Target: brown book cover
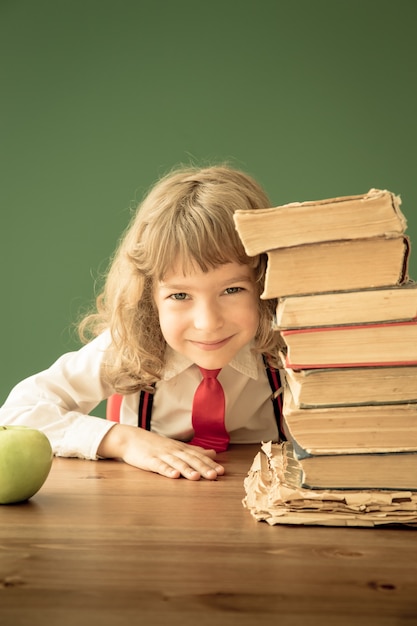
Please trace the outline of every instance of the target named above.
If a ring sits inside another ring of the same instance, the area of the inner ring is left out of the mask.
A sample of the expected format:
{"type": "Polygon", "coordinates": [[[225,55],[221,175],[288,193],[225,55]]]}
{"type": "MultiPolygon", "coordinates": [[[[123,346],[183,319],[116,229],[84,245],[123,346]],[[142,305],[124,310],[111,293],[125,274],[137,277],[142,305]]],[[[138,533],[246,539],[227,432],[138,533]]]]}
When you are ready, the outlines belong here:
{"type": "Polygon", "coordinates": [[[408,262],[410,250],[410,243],[408,237],[401,236],[391,238],[379,237],[364,239],[354,239],[347,241],[336,241],[305,245],[288,248],[280,248],[268,251],[268,261],[262,298],[267,299],[287,296],[382,287],[386,287],[403,284],[408,281],[408,262]]]}
{"type": "Polygon", "coordinates": [[[255,457],[244,481],[245,494],[242,504],[257,521],[266,521],[270,526],[279,524],[362,527],[370,527],[389,524],[403,524],[409,526],[417,526],[417,492],[410,490],[375,489],[308,489],[291,485],[286,482],[285,461],[283,454],[283,445],[266,442],[255,457]]]}
{"type": "Polygon", "coordinates": [[[384,452],[412,452],[417,450],[417,404],[413,403],[303,408],[297,407],[287,386],[284,392],[282,425],[285,436],[291,442],[296,442],[307,454],[314,455],[341,454],[354,454],[384,452]]]}
{"type": "Polygon", "coordinates": [[[282,448],[285,482],[291,486],[312,489],[376,489],[409,490],[417,491],[417,451],[405,453],[343,454],[314,456],[306,454],[301,448],[289,442],[284,442],[282,448]]]}
{"type": "Polygon", "coordinates": [[[318,242],[322,241],[347,240],[354,238],[365,238],[384,235],[391,236],[404,233],[407,225],[406,219],[400,209],[401,198],[386,190],[371,189],[367,194],[339,197],[316,201],[294,202],[273,208],[252,210],[238,210],[234,215],[235,225],[247,253],[250,256],[272,249],[318,242]]]}
{"type": "Polygon", "coordinates": [[[323,326],[343,325],[411,320],[417,317],[417,283],[410,281],[403,285],[370,289],[313,294],[301,296],[291,296],[279,298],[276,308],[276,313],[273,323],[276,330],[290,329],[323,326]]]}
{"type": "Polygon", "coordinates": [[[410,365],[417,364],[417,319],[410,321],[343,326],[332,326],[284,330],[280,334],[286,345],[285,367],[297,370],[304,369],[343,367],[410,365]]]}
{"type": "Polygon", "coordinates": [[[288,368],[281,369],[281,375],[290,389],[296,406],[300,408],[315,408],[327,406],[342,406],[390,404],[417,402],[417,364],[416,366],[372,367],[319,368],[300,370],[295,370],[288,368]]]}

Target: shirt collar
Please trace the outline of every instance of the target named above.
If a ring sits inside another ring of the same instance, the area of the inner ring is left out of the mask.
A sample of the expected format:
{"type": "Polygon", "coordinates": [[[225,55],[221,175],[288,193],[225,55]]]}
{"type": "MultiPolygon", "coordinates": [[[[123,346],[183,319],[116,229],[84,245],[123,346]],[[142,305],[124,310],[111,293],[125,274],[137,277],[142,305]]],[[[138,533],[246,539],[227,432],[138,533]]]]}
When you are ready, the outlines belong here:
{"type": "MultiPolygon", "coordinates": [[[[256,355],[252,350],[252,344],[248,344],[240,350],[226,367],[230,367],[238,372],[255,380],[258,380],[259,366],[261,357],[256,355]]],[[[162,379],[167,381],[180,374],[190,367],[195,367],[195,364],[189,359],[183,355],[175,351],[169,346],[167,346],[165,356],[165,367],[162,375],[162,379]]]]}

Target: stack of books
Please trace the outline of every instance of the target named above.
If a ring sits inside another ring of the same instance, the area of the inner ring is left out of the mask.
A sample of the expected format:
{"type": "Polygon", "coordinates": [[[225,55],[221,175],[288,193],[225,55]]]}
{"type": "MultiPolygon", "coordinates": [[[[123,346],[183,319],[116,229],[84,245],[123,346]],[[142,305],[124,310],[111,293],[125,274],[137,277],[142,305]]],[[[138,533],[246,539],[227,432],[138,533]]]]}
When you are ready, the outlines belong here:
{"type": "Polygon", "coordinates": [[[260,452],[263,463],[257,457],[245,483],[247,495],[244,502],[256,516],[282,523],[348,523],[362,525],[397,521],[409,523],[417,520],[417,284],[408,278],[410,244],[400,198],[389,191],[372,189],[367,194],[335,198],[314,202],[293,203],[269,209],[235,212],[235,225],[248,255],[267,253],[268,262],[262,298],[278,300],[273,325],[282,338],[282,376],[284,383],[283,428],[288,441],[271,445],[260,452]],[[373,514],[361,510],[364,496],[373,514]],[[320,515],[311,517],[311,510],[320,504],[320,515]],[[338,503],[336,507],[327,507],[328,502],[338,503]],[[358,517],[355,501],[362,512],[358,517]]]}

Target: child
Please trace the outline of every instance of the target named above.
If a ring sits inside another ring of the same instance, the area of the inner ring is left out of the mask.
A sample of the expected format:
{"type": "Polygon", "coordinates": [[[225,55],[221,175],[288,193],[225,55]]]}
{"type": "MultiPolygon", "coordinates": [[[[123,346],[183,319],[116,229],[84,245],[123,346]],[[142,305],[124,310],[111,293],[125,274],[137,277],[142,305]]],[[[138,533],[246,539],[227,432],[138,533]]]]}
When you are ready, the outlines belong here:
{"type": "Polygon", "coordinates": [[[234,226],[234,210],[270,207],[268,197],[251,177],[227,166],[204,167],[180,169],[161,179],[140,205],[116,252],[102,293],[97,299],[97,310],[80,323],[80,337],[91,340],[77,352],[65,354],[47,370],[22,381],[13,389],[0,412],[0,424],[21,424],[42,430],[49,438],[56,456],[89,458],[118,458],[134,466],[172,478],[215,479],[225,470],[215,459],[216,451],[195,445],[192,411],[194,393],[202,378],[200,367],[210,370],[221,369],[218,378],[224,392],[226,407],[225,423],[231,443],[255,443],[265,440],[277,440],[279,436],[264,357],[278,367],[277,336],[270,327],[275,302],[261,299],[265,267],[264,254],[250,259],[245,253],[234,226]],[[119,423],[89,415],[97,404],[115,393],[123,395],[119,423]],[[152,410],[145,428],[138,428],[138,406],[145,397],[152,410]]]}

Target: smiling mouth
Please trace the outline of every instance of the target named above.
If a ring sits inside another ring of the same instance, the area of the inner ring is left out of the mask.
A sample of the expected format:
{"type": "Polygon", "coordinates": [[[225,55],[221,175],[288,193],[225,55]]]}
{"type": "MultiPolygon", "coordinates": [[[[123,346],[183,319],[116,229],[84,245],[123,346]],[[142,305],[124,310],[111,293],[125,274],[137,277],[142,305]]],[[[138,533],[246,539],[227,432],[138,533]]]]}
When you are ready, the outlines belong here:
{"type": "Polygon", "coordinates": [[[221,340],[213,341],[200,341],[192,340],[191,342],[192,344],[200,349],[208,351],[213,350],[219,349],[225,345],[230,341],[231,337],[227,337],[227,338],[221,340]]]}

